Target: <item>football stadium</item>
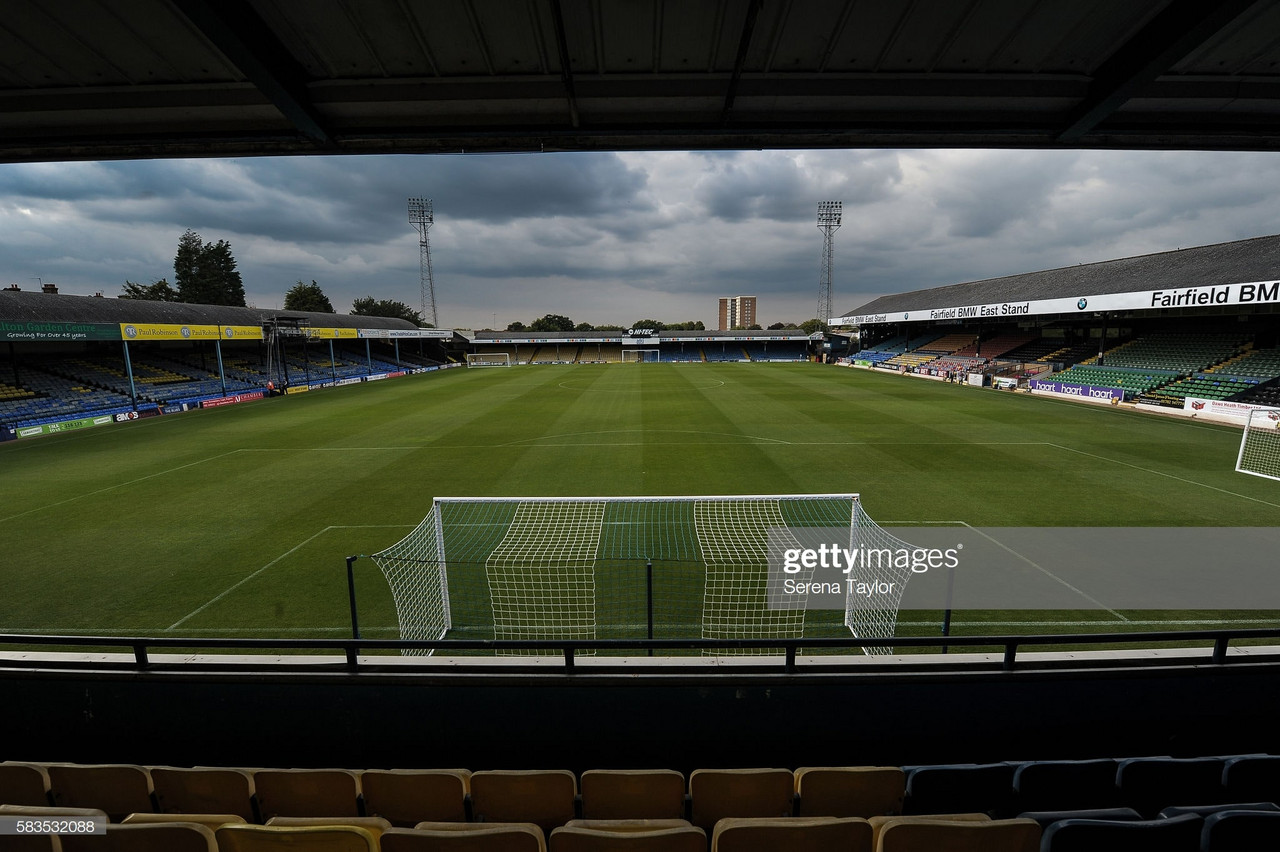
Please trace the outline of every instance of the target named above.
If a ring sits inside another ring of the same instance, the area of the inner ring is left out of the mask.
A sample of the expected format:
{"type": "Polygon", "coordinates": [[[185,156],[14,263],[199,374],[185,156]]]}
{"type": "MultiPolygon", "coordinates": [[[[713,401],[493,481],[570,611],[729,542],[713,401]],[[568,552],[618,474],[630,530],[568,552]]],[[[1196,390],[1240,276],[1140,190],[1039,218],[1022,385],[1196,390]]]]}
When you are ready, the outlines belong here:
{"type": "MultiPolygon", "coordinates": [[[[822,329],[466,331],[382,317],[66,295],[53,286],[0,290],[0,541],[5,595],[0,596],[0,850],[691,850],[1236,850],[1274,847],[1280,821],[1280,236],[1257,236],[833,304],[822,329]]],[[[729,0],[699,13],[657,2],[603,4],[533,0],[529,33],[485,2],[362,6],[157,0],[144,8],[94,0],[59,39],[35,19],[15,25],[61,75],[55,85],[8,75],[13,131],[0,145],[3,162],[269,154],[774,147],[940,146],[1276,149],[1274,43],[1258,39],[1280,20],[1280,3],[1146,3],[1106,10],[1035,0],[1018,23],[986,0],[922,26],[910,4],[817,3],[803,10],[767,0],[729,0]],[[179,44],[188,55],[172,81],[107,80],[72,59],[81,44],[119,70],[139,45],[179,44]],[[661,43],[714,54],[710,72],[668,67],[661,43]],[[879,62],[828,70],[857,30],[879,62]],[[915,78],[893,58],[906,47],[936,60],[915,78]],[[641,82],[624,57],[652,52],[653,75],[641,82]],[[364,50],[383,57],[378,70],[350,76],[364,50]],[[952,51],[988,57],[982,67],[951,67],[952,51]],[[1005,64],[1013,44],[1035,61],[1005,64]]]]}

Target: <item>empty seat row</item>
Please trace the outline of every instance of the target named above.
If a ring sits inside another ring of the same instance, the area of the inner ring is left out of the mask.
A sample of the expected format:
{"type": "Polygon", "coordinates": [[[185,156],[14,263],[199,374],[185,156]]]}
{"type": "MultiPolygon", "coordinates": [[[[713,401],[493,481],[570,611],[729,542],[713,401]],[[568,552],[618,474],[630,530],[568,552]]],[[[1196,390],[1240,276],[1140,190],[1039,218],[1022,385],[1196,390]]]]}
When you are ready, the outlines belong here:
{"type": "Polygon", "coordinates": [[[134,813],[227,814],[251,823],[278,817],[378,817],[403,828],[423,822],[516,822],[537,824],[545,833],[579,818],[597,820],[686,819],[708,833],[725,817],[858,817],[982,813],[1002,819],[1026,812],[1060,812],[1123,807],[1148,820],[1166,808],[1280,801],[1280,756],[1248,755],[1196,759],[1146,758],[890,767],[696,770],[687,778],[673,770],[590,770],[578,777],[567,771],[382,770],[190,768],[0,762],[0,802],[16,805],[95,808],[117,821],[134,813]]]}
{"type": "Polygon", "coordinates": [[[1211,805],[1235,802],[1280,801],[1280,757],[1263,754],[1222,757],[1188,758],[1155,757],[926,766],[909,768],[904,813],[945,813],[949,811],[979,811],[1002,815],[1034,811],[1121,807],[1132,808],[1145,818],[1153,818],[1166,806],[1211,805]]]}
{"type": "Polygon", "coordinates": [[[894,815],[901,812],[906,774],[898,767],[696,770],[687,779],[675,770],[589,770],[580,777],[563,770],[536,771],[398,770],[188,768],[0,762],[0,802],[18,805],[101,809],[115,821],[136,812],[229,814],[257,823],[277,816],[382,817],[401,828],[421,822],[531,822],[548,831],[577,817],[592,819],[685,819],[709,832],[722,817],[842,816],[894,815]]]}
{"type": "MultiPolygon", "coordinates": [[[[950,850],[954,852],[1107,852],[1111,850],[1161,850],[1165,852],[1249,852],[1276,847],[1280,834],[1280,805],[1264,804],[1165,809],[1156,820],[1144,820],[1135,810],[1122,808],[1072,812],[1028,813],[1001,821],[980,813],[923,816],[724,818],[709,833],[683,820],[573,820],[548,832],[532,823],[418,823],[410,829],[395,828],[385,819],[374,817],[274,818],[265,826],[251,825],[232,815],[183,815],[133,814],[91,836],[21,836],[0,843],[0,847],[13,852],[57,852],[84,849],[108,852],[401,852],[452,850],[459,852],[619,852],[707,852],[709,836],[711,852],[817,852],[950,850]]],[[[0,816],[19,819],[106,820],[100,810],[0,806],[0,816]]]]}
{"type": "Polygon", "coordinates": [[[951,818],[896,817],[854,818],[729,818],[720,821],[710,833],[681,820],[612,822],[577,820],[546,833],[540,827],[526,823],[457,824],[424,822],[404,830],[379,820],[274,820],[266,826],[211,820],[127,820],[96,835],[24,838],[11,848],[17,852],[94,850],[98,852],[382,852],[586,852],[808,852],[911,852],[938,848],[992,852],[1033,852],[1040,847],[1041,825],[1030,818],[994,821],[984,815],[962,815],[951,818]]]}

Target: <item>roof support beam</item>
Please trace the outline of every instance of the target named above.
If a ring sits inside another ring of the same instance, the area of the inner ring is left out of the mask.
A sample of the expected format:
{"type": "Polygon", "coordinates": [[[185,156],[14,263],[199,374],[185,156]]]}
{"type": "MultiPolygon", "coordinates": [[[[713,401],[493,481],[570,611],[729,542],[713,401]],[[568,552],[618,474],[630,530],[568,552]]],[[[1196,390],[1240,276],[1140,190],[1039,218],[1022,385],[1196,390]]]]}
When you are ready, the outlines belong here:
{"type": "Polygon", "coordinates": [[[762,4],[762,0],[750,0],[750,4],[747,10],[740,38],[733,71],[726,93],[721,115],[721,124],[726,123],[733,106],[758,17],[762,4]]]}
{"type": "Polygon", "coordinates": [[[568,49],[566,32],[560,0],[551,0],[551,6],[554,28],[561,71],[561,78],[570,115],[571,124],[573,128],[579,128],[580,122],[574,80],[571,65],[570,54],[568,49]]]}
{"type": "Polygon", "coordinates": [[[1195,48],[1199,47],[1256,2],[1256,0],[1174,0],[1097,69],[1087,96],[1074,110],[1056,140],[1063,143],[1075,143],[1102,123],[1142,88],[1155,80],[1195,48]]]}
{"type": "Polygon", "coordinates": [[[239,0],[174,0],[174,5],[284,116],[300,134],[323,148],[337,148],[306,90],[307,75],[249,3],[239,0]]]}

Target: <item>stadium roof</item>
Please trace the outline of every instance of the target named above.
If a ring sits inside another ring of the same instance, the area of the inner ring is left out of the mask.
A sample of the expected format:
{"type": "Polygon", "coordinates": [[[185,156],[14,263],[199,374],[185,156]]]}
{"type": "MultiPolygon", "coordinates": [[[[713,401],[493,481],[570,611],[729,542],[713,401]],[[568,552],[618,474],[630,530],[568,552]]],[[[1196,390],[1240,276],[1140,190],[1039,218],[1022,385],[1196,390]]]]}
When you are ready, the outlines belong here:
{"type": "Polygon", "coordinates": [[[834,326],[990,317],[1016,318],[1022,316],[1107,311],[1151,310],[1229,305],[1280,305],[1280,234],[1244,240],[1022,274],[883,296],[830,321],[834,326]]]}
{"type": "Polygon", "coordinates": [[[663,342],[696,341],[809,341],[810,335],[800,329],[754,330],[662,330],[649,335],[631,335],[627,331],[603,330],[555,332],[511,331],[477,331],[472,342],[483,344],[488,343],[551,343],[562,342],[585,343],[616,343],[635,341],[658,343],[663,342]]]}
{"type": "Polygon", "coordinates": [[[394,318],[271,310],[252,308],[67,295],[38,292],[0,290],[0,323],[150,324],[216,326],[261,326],[264,320],[283,317],[298,318],[315,327],[366,330],[420,331],[425,336],[452,336],[452,331],[427,329],[420,330],[411,322],[394,318]]]}
{"type": "Polygon", "coordinates": [[[0,34],[0,162],[154,157],[416,152],[843,147],[1203,148],[1276,150],[1280,142],[1280,0],[967,0],[805,0],[703,0],[699,2],[560,0],[165,0],[3,0],[0,34]]]}

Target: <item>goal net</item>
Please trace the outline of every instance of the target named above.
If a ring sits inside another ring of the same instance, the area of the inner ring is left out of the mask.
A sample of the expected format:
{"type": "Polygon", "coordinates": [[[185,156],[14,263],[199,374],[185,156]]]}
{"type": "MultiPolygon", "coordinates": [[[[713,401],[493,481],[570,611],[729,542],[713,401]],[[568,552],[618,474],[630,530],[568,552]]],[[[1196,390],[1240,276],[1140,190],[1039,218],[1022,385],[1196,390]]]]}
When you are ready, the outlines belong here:
{"type": "MultiPolygon", "coordinates": [[[[372,556],[390,585],[402,638],[553,639],[663,638],[746,639],[805,638],[807,594],[786,592],[781,587],[779,554],[822,532],[836,537],[840,547],[895,546],[896,541],[864,514],[857,494],[755,496],[544,498],[437,498],[424,521],[402,541],[372,556]]],[[[866,595],[843,597],[845,626],[856,637],[892,637],[901,593],[890,603],[868,604],[866,595]]],[[[885,567],[900,591],[911,572],[885,567]]],[[[826,625],[839,630],[840,611],[834,606],[826,625]]],[[[884,653],[890,649],[865,648],[866,653],[884,653]]],[[[770,649],[749,649],[743,653],[769,653],[770,649]]],[[[794,577],[804,582],[811,570],[794,577]]]]}
{"type": "Polygon", "coordinates": [[[1280,409],[1256,409],[1249,412],[1241,442],[1236,465],[1236,471],[1280,481],[1280,409]]]}
{"type": "Polygon", "coordinates": [[[468,367],[511,367],[510,353],[504,352],[486,352],[484,353],[468,353],[466,356],[468,367]]]}
{"type": "Polygon", "coordinates": [[[657,363],[659,360],[659,351],[656,349],[622,349],[622,361],[625,363],[657,363]]]}

